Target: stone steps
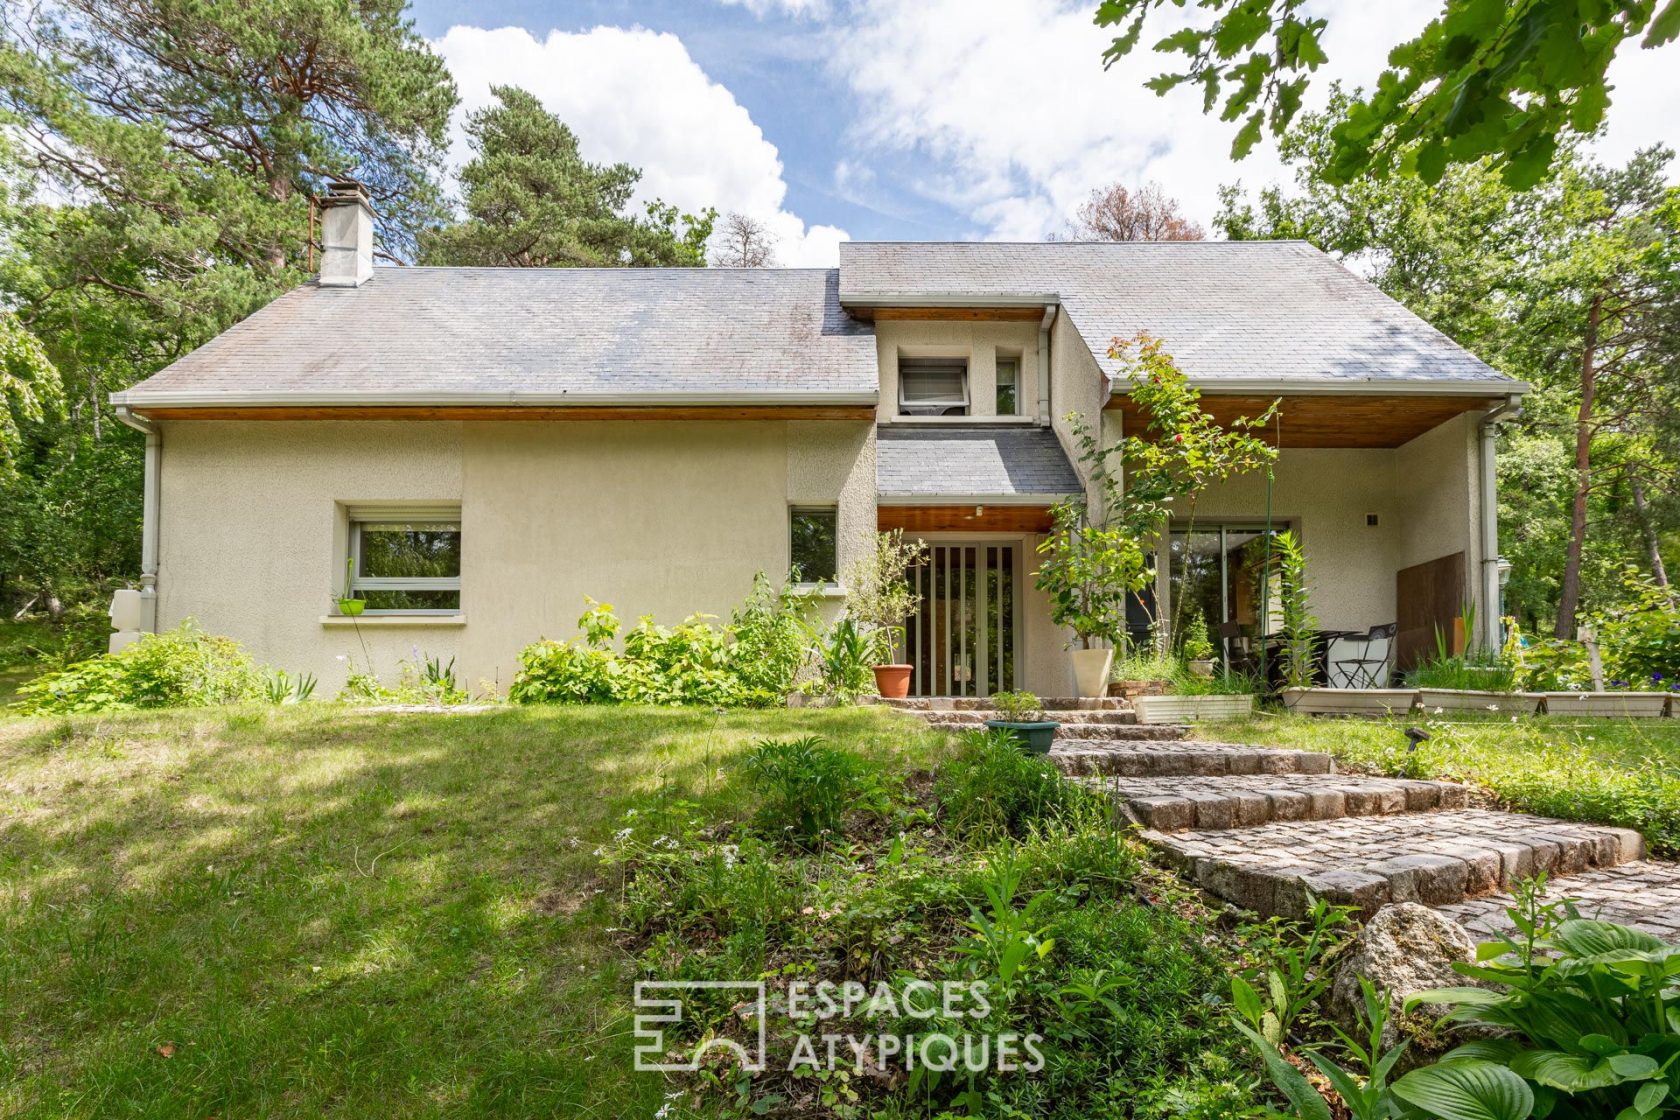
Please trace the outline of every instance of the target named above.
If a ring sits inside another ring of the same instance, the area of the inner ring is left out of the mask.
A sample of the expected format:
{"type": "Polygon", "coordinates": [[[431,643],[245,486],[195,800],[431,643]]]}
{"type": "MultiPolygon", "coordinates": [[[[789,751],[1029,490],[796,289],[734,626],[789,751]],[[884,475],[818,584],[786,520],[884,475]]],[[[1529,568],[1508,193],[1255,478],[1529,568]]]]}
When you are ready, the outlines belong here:
{"type": "MultiPolygon", "coordinates": [[[[1586,872],[1548,884],[1548,900],[1571,900],[1583,917],[1596,918],[1634,926],[1669,941],[1680,943],[1680,864],[1655,860],[1634,862],[1586,872]]],[[[1492,939],[1499,934],[1515,932],[1515,926],[1506,911],[1516,903],[1510,894],[1501,892],[1443,907],[1442,912],[1463,926],[1477,939],[1492,939]]]]}
{"type": "MultiPolygon", "coordinates": [[[[869,701],[904,711],[919,712],[995,712],[995,707],[989,699],[964,697],[915,697],[903,699],[876,697],[869,701]]],[[[1128,700],[1116,697],[1093,698],[1043,697],[1038,700],[1044,711],[1056,713],[1079,711],[1132,711],[1128,700]]]]}
{"type": "Polygon", "coordinates": [[[1199,776],[1102,778],[1088,780],[1108,792],[1139,825],[1156,832],[1203,831],[1248,828],[1276,821],[1310,821],[1465,808],[1469,803],[1469,789],[1453,783],[1332,775],[1282,773],[1215,777],[1199,776]]]}
{"type": "Polygon", "coordinates": [[[1179,832],[1146,831],[1143,835],[1169,865],[1212,894],[1259,913],[1298,917],[1306,914],[1309,894],[1356,908],[1367,917],[1389,902],[1411,901],[1440,907],[1495,892],[1541,871],[1558,878],[1641,859],[1644,840],[1633,830],[1587,825],[1490,810],[1458,809],[1383,816],[1272,822],[1251,827],[1179,832]]]}
{"type": "MultiPolygon", "coordinates": [[[[1101,710],[1046,711],[1045,717],[1060,722],[1062,728],[1137,724],[1137,714],[1132,710],[1107,709],[1101,710]]],[[[986,720],[1000,718],[1000,713],[990,710],[917,712],[919,716],[931,725],[945,727],[980,727],[986,720]]]]}
{"type": "MultiPolygon", "coordinates": [[[[1069,777],[1108,776],[1134,778],[1276,774],[1333,774],[1335,765],[1330,755],[1324,753],[1254,747],[1245,745],[1165,738],[1153,742],[1141,737],[1134,740],[1063,740],[1055,742],[1048,757],[1069,777]]],[[[1159,725],[1144,725],[1131,730],[1144,731],[1162,730],[1159,725]]]]}

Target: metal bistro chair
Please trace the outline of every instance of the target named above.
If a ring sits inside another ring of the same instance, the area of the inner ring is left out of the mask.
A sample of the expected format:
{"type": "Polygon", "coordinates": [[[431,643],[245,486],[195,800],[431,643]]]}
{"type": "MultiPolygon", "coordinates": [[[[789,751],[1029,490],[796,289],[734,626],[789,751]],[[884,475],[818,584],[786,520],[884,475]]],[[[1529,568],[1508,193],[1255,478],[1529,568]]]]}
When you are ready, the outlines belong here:
{"type": "Polygon", "coordinates": [[[1388,667],[1393,653],[1394,640],[1397,634],[1397,622],[1372,627],[1365,635],[1345,635],[1343,639],[1363,642],[1359,657],[1335,660],[1335,667],[1343,672],[1348,688],[1381,688],[1386,680],[1388,667]],[[1381,658],[1371,656],[1372,648],[1380,641],[1384,644],[1381,658]]]}

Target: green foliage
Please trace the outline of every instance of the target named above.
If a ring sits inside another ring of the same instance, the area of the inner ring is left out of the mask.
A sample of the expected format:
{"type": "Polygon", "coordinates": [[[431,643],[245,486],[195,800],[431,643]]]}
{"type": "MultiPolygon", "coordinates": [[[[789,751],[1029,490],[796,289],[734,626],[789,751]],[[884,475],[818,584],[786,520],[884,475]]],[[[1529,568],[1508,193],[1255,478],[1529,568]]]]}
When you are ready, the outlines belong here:
{"type": "Polygon", "coordinates": [[[31,421],[37,423],[43,421],[48,409],[61,405],[63,388],[58,372],[36,337],[29,332],[10,310],[0,310],[0,481],[10,485],[15,471],[15,463],[23,441],[22,423],[31,421]]]}
{"type": "Polygon", "coordinates": [[[621,654],[610,648],[622,628],[611,606],[586,599],[589,607],[577,622],[582,637],[565,643],[544,639],[525,648],[508,698],[516,703],[603,704],[615,703],[672,704],[736,707],[776,705],[784,700],[808,658],[809,597],[790,591],[776,592],[760,573],[746,602],[734,611],[729,627],[715,627],[705,615],[693,615],[669,629],[644,616],[623,637],[621,654]]]}
{"type": "Polygon", "coordinates": [[[713,209],[696,216],[682,213],[658,200],[649,204],[645,218],[626,213],[641,172],[627,164],[594,165],[581,158],[577,136],[533,94],[516,86],[496,85],[490,90],[498,103],[468,114],[466,130],[475,155],[459,172],[466,220],[430,230],[421,237],[426,263],[449,265],[548,267],[703,266],[705,245],[717,214],[713,209]]]}
{"type": "MultiPolygon", "coordinates": [[[[1286,530],[1272,537],[1279,581],[1278,594],[1282,612],[1279,629],[1283,637],[1281,670],[1286,687],[1310,687],[1313,682],[1315,660],[1313,644],[1318,630],[1318,621],[1309,608],[1311,592],[1307,574],[1305,553],[1293,531],[1286,530]]],[[[1270,588],[1260,588],[1262,597],[1270,596],[1270,588]]]]}
{"type": "Polygon", "coordinates": [[[920,541],[906,541],[901,529],[877,533],[874,551],[856,560],[847,572],[847,611],[876,645],[877,663],[891,663],[895,647],[901,640],[905,621],[916,608],[920,598],[907,581],[909,570],[925,560],[926,548],[920,541]]]}
{"type": "Polygon", "coordinates": [[[1036,546],[1041,561],[1035,574],[1035,587],[1048,597],[1050,620],[1057,627],[1068,627],[1088,649],[1094,640],[1123,643],[1126,633],[1126,605],[1128,596],[1142,590],[1154,576],[1141,540],[1120,529],[1091,524],[1085,504],[1069,499],[1053,507],[1053,528],[1036,546]]]}
{"type": "Polygon", "coordinates": [[[870,691],[873,685],[872,667],[877,661],[878,644],[870,639],[849,615],[838,618],[825,635],[816,636],[821,684],[827,694],[843,701],[849,701],[870,691]]]}
{"type": "Polygon", "coordinates": [[[270,704],[278,706],[290,703],[301,703],[306,701],[313,695],[318,683],[317,678],[311,673],[303,672],[294,677],[282,670],[277,672],[264,683],[263,696],[270,704]]]}
{"type": "Polygon", "coordinates": [[[1234,974],[1231,981],[1233,1012],[1272,1045],[1281,1047],[1291,1032],[1312,1022],[1319,998],[1329,989],[1333,976],[1325,961],[1351,937],[1351,910],[1315,898],[1305,920],[1298,924],[1275,918],[1249,932],[1249,940],[1262,956],[1259,965],[1245,974],[1234,974]]]}
{"type": "MultiPolygon", "coordinates": [[[[1644,0],[1584,7],[1569,0],[1524,4],[1452,0],[1417,36],[1394,47],[1371,95],[1356,103],[1335,136],[1335,153],[1326,170],[1330,181],[1343,184],[1401,169],[1434,184],[1449,165],[1492,159],[1512,186],[1526,189],[1544,176],[1563,137],[1592,135],[1601,125],[1609,100],[1606,71],[1623,42],[1643,35],[1643,47],[1661,46],[1680,35],[1680,5],[1671,0],[1644,0]]],[[[1283,136],[1302,105],[1311,74],[1329,60],[1320,42],[1329,21],[1304,14],[1304,0],[1259,4],[1228,0],[1209,0],[1201,6],[1217,13],[1211,25],[1179,28],[1155,44],[1155,51],[1184,55],[1184,69],[1159,74],[1144,84],[1162,95],[1185,82],[1200,86],[1206,113],[1222,102],[1221,120],[1242,122],[1231,151],[1240,160],[1267,130],[1283,136]]],[[[1105,65],[1113,66],[1137,48],[1146,16],[1166,0],[1101,0],[1095,17],[1100,25],[1124,28],[1104,54],[1105,65]]]]}
{"type": "MultiPolygon", "coordinates": [[[[1422,1002],[1450,1007],[1449,1022],[1497,1031],[1497,1036],[1468,1043],[1449,1054],[1445,1061],[1476,1060],[1527,1080],[1543,1114],[1564,1117],[1620,1116],[1629,1119],[1662,1115],[1680,1095],[1680,948],[1638,930],[1604,921],[1584,919],[1538,902],[1538,892],[1531,889],[1511,912],[1519,933],[1481,946],[1475,964],[1454,964],[1455,970],[1484,986],[1423,991],[1408,1001],[1408,1008],[1422,1002]]],[[[1426,1106],[1415,1094],[1405,1099],[1426,1106]]]]}
{"type": "Polygon", "coordinates": [[[1189,622],[1185,625],[1180,641],[1181,653],[1186,660],[1199,661],[1213,659],[1215,652],[1205,614],[1199,609],[1191,612],[1189,622]]]}
{"type": "Polygon", "coordinates": [[[957,754],[939,771],[937,797],[947,828],[959,837],[974,839],[1022,838],[1036,827],[1058,822],[1102,819],[1107,809],[1101,797],[1064,779],[1047,758],[1022,751],[1011,734],[1001,730],[962,734],[957,754]]]}
{"type": "Polygon", "coordinates": [[[172,631],[147,635],[117,653],[96,657],[45,675],[19,689],[16,710],[32,715],[210,706],[262,698],[269,676],[231,639],[208,635],[188,620],[172,631]]]}
{"type": "Polygon", "coordinates": [[[1041,699],[1029,690],[995,692],[990,698],[991,703],[1003,719],[1016,722],[1025,722],[1041,718],[1043,706],[1041,699]]]}
{"type": "Polygon", "coordinates": [[[808,736],[796,739],[760,741],[743,762],[743,770],[761,801],[755,822],[761,832],[773,839],[787,839],[806,847],[843,834],[843,814],[867,800],[879,809],[884,796],[870,769],[854,754],[826,745],[820,736],[808,736]]]}

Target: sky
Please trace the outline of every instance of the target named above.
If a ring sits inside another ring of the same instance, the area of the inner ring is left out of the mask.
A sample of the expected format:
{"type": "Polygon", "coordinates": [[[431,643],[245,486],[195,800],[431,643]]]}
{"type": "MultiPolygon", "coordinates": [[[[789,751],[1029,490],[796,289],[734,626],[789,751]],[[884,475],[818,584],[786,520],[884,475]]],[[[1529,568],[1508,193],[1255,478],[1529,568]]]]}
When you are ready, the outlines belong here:
{"type": "MultiPolygon", "coordinates": [[[[1202,114],[1199,93],[1184,88],[1161,98],[1141,87],[1162,61],[1145,49],[1106,72],[1099,57],[1113,34],[1091,22],[1096,0],[415,0],[410,13],[452,71],[461,95],[450,159],[464,161],[463,114],[491,102],[491,83],[519,85],[535,93],[577,133],[584,157],[597,162],[625,161],[643,169],[638,198],[745,213],[765,223],[776,238],[778,264],[831,267],[841,240],[1039,239],[1060,231],[1095,186],[1159,182],[1194,219],[1211,228],[1219,185],[1240,181],[1250,188],[1288,179],[1269,140],[1238,164],[1228,157],[1234,127],[1202,114]]],[[[1680,80],[1680,45],[1649,52],[1630,45],[1614,61],[1607,133],[1594,144],[1601,159],[1619,161],[1653,142],[1680,148],[1680,80]]],[[[1307,9],[1330,20],[1323,44],[1331,60],[1317,72],[1308,107],[1323,104],[1331,80],[1370,85],[1390,47],[1414,34],[1438,11],[1440,0],[1309,0],[1307,9]]],[[[1153,16],[1145,45],[1195,13],[1153,16]]]]}

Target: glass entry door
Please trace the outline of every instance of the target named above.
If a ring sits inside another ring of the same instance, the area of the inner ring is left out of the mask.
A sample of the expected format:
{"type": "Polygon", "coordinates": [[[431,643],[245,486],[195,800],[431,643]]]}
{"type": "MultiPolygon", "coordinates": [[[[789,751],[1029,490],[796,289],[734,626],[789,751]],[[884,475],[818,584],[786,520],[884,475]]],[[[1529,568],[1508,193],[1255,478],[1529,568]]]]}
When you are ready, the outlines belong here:
{"type": "Polygon", "coordinates": [[[1011,543],[929,543],[926,562],[910,570],[910,582],[920,601],[906,628],[906,652],[912,666],[911,695],[983,697],[1016,688],[1018,668],[1019,604],[1016,582],[1020,568],[1019,546],[1011,543]]]}
{"type": "MultiPolygon", "coordinates": [[[[1170,534],[1169,593],[1172,598],[1170,621],[1182,629],[1197,612],[1203,616],[1217,653],[1228,668],[1242,664],[1261,639],[1260,585],[1264,570],[1266,529],[1262,526],[1217,525],[1188,532],[1176,530],[1170,534]]],[[[1268,615],[1270,628],[1276,629],[1279,616],[1275,601],[1268,615]]],[[[1275,585],[1279,577],[1274,564],[1273,581],[1275,585]]]]}

